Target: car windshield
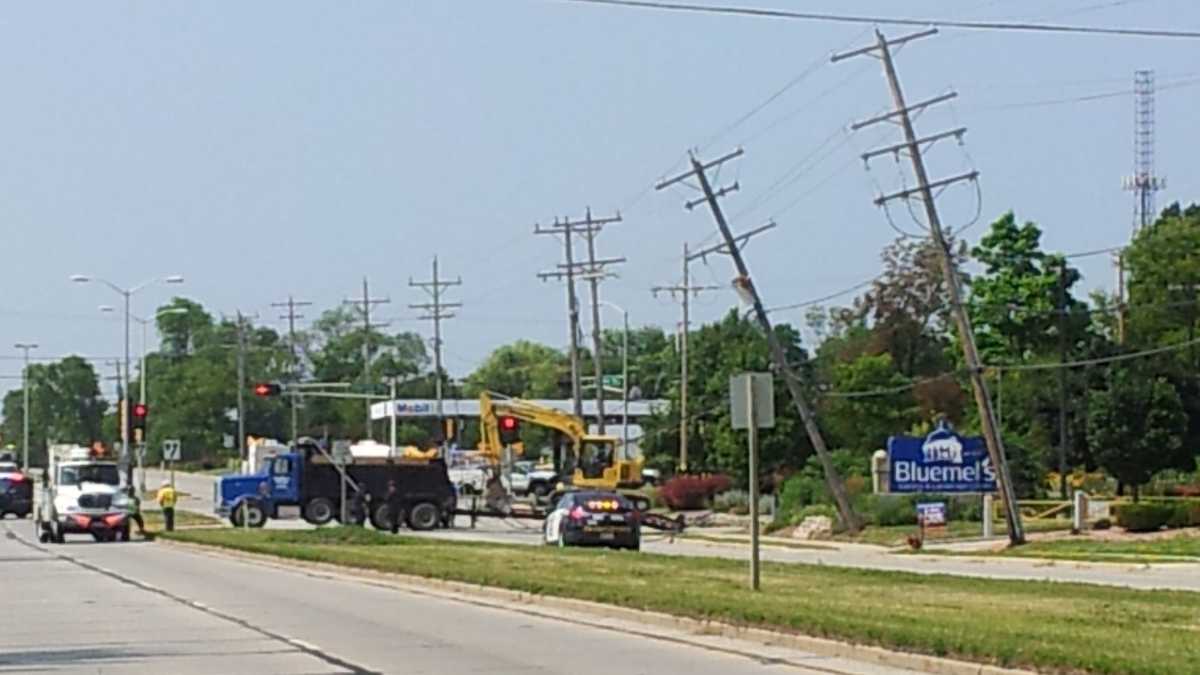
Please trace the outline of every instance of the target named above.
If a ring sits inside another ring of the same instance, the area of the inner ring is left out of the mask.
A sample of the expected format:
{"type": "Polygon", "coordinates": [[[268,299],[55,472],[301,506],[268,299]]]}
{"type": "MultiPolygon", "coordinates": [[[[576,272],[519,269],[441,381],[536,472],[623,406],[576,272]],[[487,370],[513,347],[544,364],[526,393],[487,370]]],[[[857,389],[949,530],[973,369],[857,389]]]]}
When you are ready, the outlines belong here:
{"type": "Polygon", "coordinates": [[[78,485],[84,482],[101,483],[116,486],[120,481],[119,472],[116,465],[108,464],[90,464],[88,465],[65,466],[60,468],[58,484],[63,485],[78,485]]]}

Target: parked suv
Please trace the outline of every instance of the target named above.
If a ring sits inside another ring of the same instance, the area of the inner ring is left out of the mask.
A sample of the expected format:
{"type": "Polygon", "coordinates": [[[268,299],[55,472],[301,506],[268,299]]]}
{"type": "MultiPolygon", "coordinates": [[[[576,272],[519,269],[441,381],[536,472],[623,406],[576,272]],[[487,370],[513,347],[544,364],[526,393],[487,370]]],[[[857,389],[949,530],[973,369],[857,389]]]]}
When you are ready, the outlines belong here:
{"type": "Polygon", "coordinates": [[[21,472],[15,463],[7,462],[0,462],[0,519],[11,513],[19,518],[27,518],[32,510],[32,503],[33,485],[28,476],[21,472]]]}

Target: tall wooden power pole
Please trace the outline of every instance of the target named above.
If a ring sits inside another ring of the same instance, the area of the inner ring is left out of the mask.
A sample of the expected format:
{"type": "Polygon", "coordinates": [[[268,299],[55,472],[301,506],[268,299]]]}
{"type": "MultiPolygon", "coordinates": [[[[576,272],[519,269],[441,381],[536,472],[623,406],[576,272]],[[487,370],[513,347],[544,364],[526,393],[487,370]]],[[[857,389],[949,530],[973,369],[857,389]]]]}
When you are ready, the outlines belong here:
{"type": "Polygon", "coordinates": [[[438,259],[435,255],[432,266],[432,280],[425,282],[414,282],[410,277],[409,286],[423,288],[429,295],[432,302],[408,305],[413,309],[420,309],[426,313],[420,319],[432,321],[434,330],[433,344],[434,352],[436,413],[439,427],[439,433],[445,436],[442,381],[443,377],[442,356],[441,321],[456,316],[451,310],[462,307],[461,303],[447,303],[442,300],[442,291],[447,288],[462,285],[461,277],[451,280],[442,280],[439,276],[438,259]]]}
{"type": "Polygon", "coordinates": [[[738,183],[714,190],[709,181],[707,171],[741,155],[743,151],[739,149],[716,160],[704,164],[694,156],[690,157],[691,169],[681,175],[659,182],[655,188],[660,190],[692,178],[697,180],[703,197],[684,203],[688,211],[698,205],[707,203],[722,235],[723,243],[707,251],[696,253],[724,253],[730,256],[737,272],[733,285],[738,294],[750,304],[767,341],[776,374],[783,378],[815,451],[823,467],[827,485],[834,499],[843,523],[849,531],[856,532],[862,529],[862,521],[853,510],[843,482],[832,462],[830,454],[816,422],[814,413],[807,403],[799,376],[790,366],[783,346],[775,332],[757,289],[752,281],[740,248],[754,234],[773,227],[774,223],[736,236],[732,233],[718,201],[720,197],[738,189],[738,183]]]}
{"type": "Polygon", "coordinates": [[[690,326],[690,298],[702,292],[717,290],[721,287],[708,285],[695,286],[691,285],[689,263],[698,256],[689,255],[689,248],[686,241],[683,245],[682,268],[682,282],[677,285],[652,287],[651,292],[656,295],[660,292],[669,292],[673,297],[678,293],[680,298],[682,313],[679,337],[679,351],[681,364],[680,385],[680,400],[679,455],[677,471],[685,474],[688,470],[688,438],[689,434],[688,401],[689,370],[688,365],[688,345],[690,326]]]}
{"type": "Polygon", "coordinates": [[[947,138],[961,138],[967,129],[961,128],[921,138],[915,133],[910,114],[951,98],[957,94],[948,94],[910,106],[904,100],[889,47],[938,33],[935,28],[888,41],[878,30],[876,44],[831,57],[834,62],[854,56],[867,54],[876,55],[881,59],[895,108],[889,112],[851,126],[855,130],[885,121],[899,121],[905,139],[899,144],[863,153],[864,162],[881,155],[908,155],[917,183],[916,187],[876,198],[875,203],[881,207],[894,200],[918,197],[924,206],[928,228],[938,251],[944,279],[972,384],[986,443],[1004,504],[1010,542],[1018,545],[1026,540],[1010,476],[1006,454],[998,429],[995,415],[970,321],[962,302],[960,278],[950,251],[937,209],[933,193],[960,181],[976,181],[979,173],[975,171],[932,182],[928,179],[921,148],[947,138]]]}
{"type": "MultiPolygon", "coordinates": [[[[358,299],[346,298],[344,304],[357,306],[362,315],[363,323],[363,342],[362,346],[363,366],[363,383],[365,388],[370,386],[372,352],[371,347],[371,334],[374,329],[388,326],[390,322],[373,323],[371,319],[371,310],[375,305],[391,303],[389,298],[371,298],[368,279],[364,276],[362,283],[362,297],[358,299]]],[[[372,439],[371,399],[367,399],[365,403],[365,439],[372,439]]]]}
{"type": "MultiPolygon", "coordinates": [[[[285,302],[271,303],[274,308],[287,308],[287,313],[279,317],[288,321],[289,343],[292,360],[292,376],[293,382],[300,382],[301,376],[300,359],[298,349],[295,322],[305,316],[296,312],[297,308],[311,306],[312,302],[304,301],[296,301],[291,294],[285,302]]],[[[298,441],[298,431],[299,425],[298,414],[299,400],[296,395],[290,395],[292,439],[293,443],[298,441]]]]}

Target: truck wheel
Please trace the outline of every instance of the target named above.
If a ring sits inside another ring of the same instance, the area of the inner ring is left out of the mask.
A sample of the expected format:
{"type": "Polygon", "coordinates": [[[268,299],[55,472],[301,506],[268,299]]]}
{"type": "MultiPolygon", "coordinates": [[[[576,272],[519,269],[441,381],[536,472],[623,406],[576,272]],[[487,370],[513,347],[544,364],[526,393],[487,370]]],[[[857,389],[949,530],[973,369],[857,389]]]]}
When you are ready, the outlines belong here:
{"type": "MultiPolygon", "coordinates": [[[[370,516],[370,522],[375,529],[381,531],[391,531],[392,522],[388,512],[388,508],[386,504],[380,504],[374,507],[370,516]]],[[[402,511],[400,515],[401,520],[405,519],[402,511]]]]}
{"type": "Polygon", "coordinates": [[[437,506],[429,502],[420,502],[413,506],[410,511],[407,518],[407,523],[410,528],[417,531],[425,531],[432,530],[437,526],[440,515],[437,506]]]}
{"type": "Polygon", "coordinates": [[[236,527],[248,526],[254,528],[261,528],[265,524],[266,518],[265,512],[260,504],[256,502],[247,500],[243,502],[236,508],[231,516],[231,520],[236,527]]]}
{"type": "Polygon", "coordinates": [[[306,504],[304,510],[304,519],[311,524],[319,526],[329,523],[334,517],[334,506],[331,500],[321,497],[310,499],[306,504]]]}

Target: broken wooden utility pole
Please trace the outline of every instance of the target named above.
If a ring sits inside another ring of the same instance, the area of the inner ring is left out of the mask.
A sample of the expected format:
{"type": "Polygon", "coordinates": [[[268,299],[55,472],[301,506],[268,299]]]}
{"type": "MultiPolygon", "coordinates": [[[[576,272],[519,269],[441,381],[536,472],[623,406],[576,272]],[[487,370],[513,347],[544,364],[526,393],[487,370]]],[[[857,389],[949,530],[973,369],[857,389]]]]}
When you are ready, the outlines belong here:
{"type": "Polygon", "coordinates": [[[904,134],[904,142],[867,152],[862,155],[864,162],[881,155],[908,155],[917,183],[916,187],[876,198],[875,204],[882,207],[892,200],[918,197],[923,204],[927,219],[927,226],[938,250],[943,275],[978,408],[983,433],[991,461],[996,472],[998,488],[1004,504],[1010,542],[1015,545],[1024,543],[1024,533],[1004,449],[970,321],[962,302],[960,280],[936,206],[934,192],[959,182],[977,180],[978,172],[974,171],[932,182],[928,179],[921,147],[952,137],[960,140],[966,129],[960,128],[920,138],[915,133],[910,114],[955,97],[953,92],[910,106],[905,102],[891,56],[890,47],[935,34],[938,29],[931,29],[888,41],[877,29],[877,44],[833,56],[833,62],[860,55],[877,55],[881,59],[889,85],[895,109],[871,119],[851,125],[853,131],[885,121],[898,121],[904,134]]]}
{"type": "Polygon", "coordinates": [[[704,164],[690,153],[691,170],[673,178],[660,181],[655,188],[660,190],[691,178],[696,179],[704,196],[685,203],[685,208],[689,210],[700,204],[707,203],[723,237],[723,243],[694,255],[701,256],[707,253],[727,253],[733,261],[738,275],[733,282],[735,289],[742,298],[750,303],[768,343],[775,372],[782,377],[805,427],[806,432],[823,468],[827,485],[834,499],[841,519],[848,531],[856,532],[862,529],[862,521],[852,508],[844,484],[833,463],[830,454],[816,422],[814,411],[808,405],[799,375],[789,365],[785,349],[774,331],[757,289],[753,283],[740,249],[753,235],[774,227],[772,223],[736,236],[731,231],[717,199],[738,189],[738,183],[714,190],[709,181],[706,171],[743,154],[743,150],[739,149],[720,158],[704,164]]]}

